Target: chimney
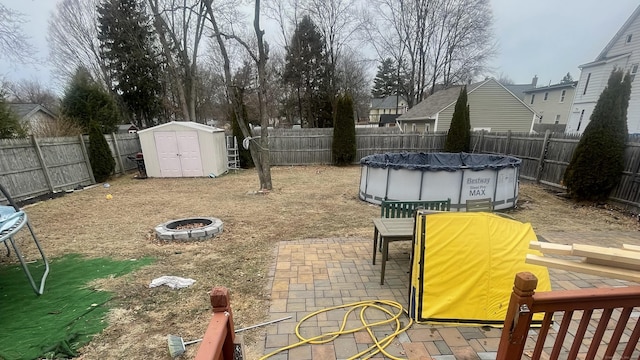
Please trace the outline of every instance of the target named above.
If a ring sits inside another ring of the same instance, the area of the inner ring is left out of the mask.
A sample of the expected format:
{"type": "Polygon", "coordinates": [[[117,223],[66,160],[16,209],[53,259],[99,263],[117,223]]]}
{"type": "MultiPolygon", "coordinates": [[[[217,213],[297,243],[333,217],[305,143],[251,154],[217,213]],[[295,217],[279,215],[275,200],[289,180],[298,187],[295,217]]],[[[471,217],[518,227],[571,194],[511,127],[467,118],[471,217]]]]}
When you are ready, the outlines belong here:
{"type": "Polygon", "coordinates": [[[538,86],[537,85],[538,78],[537,75],[534,75],[533,79],[532,80],[532,86],[534,87],[538,86]]]}

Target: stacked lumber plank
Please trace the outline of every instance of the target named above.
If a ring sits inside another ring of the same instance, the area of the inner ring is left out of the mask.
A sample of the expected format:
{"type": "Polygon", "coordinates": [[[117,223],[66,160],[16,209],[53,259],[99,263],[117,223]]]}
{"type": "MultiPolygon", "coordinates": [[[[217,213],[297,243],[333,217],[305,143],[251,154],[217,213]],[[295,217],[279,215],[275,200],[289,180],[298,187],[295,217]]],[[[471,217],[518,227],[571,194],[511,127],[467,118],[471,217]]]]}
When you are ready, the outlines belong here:
{"type": "Polygon", "coordinates": [[[526,258],[527,263],[600,276],[636,282],[640,282],[640,246],[624,244],[622,248],[612,248],[580,244],[567,245],[539,242],[535,241],[530,243],[529,249],[539,250],[544,256],[533,255],[529,254],[526,258]],[[550,257],[545,255],[560,255],[571,258],[550,257]]]}

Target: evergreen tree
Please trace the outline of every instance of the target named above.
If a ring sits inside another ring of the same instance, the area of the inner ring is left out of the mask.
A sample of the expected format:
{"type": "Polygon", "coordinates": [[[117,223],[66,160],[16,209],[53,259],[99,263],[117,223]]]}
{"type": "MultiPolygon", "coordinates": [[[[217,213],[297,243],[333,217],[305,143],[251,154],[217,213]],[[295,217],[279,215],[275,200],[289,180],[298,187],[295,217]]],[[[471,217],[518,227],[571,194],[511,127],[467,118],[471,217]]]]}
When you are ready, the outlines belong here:
{"type": "Polygon", "coordinates": [[[354,162],[356,157],[356,138],[354,117],[353,104],[352,98],[348,95],[344,95],[339,97],[337,101],[337,108],[333,134],[332,152],[333,162],[336,165],[348,165],[354,162]]]}
{"type": "Polygon", "coordinates": [[[16,114],[10,109],[9,104],[5,101],[4,97],[0,93],[0,139],[18,138],[22,138],[27,136],[27,132],[25,128],[21,125],[19,120],[16,114]]]}
{"type": "Polygon", "coordinates": [[[126,106],[129,114],[139,127],[155,125],[156,117],[160,114],[160,95],[162,91],[158,50],[154,46],[156,40],[149,20],[145,12],[143,2],[136,0],[103,0],[98,7],[98,39],[100,40],[101,54],[105,61],[112,80],[111,87],[113,91],[121,96],[122,101],[126,106]]]}
{"type": "Polygon", "coordinates": [[[324,46],[324,39],[309,16],[304,16],[296,27],[286,54],[283,78],[284,83],[292,88],[295,101],[296,114],[299,118],[303,127],[312,127],[331,126],[331,122],[326,117],[321,117],[328,91],[329,81],[328,63],[324,46]]]}
{"type": "Polygon", "coordinates": [[[398,79],[397,66],[394,66],[393,60],[390,58],[385,58],[378,67],[377,73],[374,79],[374,85],[371,91],[371,95],[375,98],[382,98],[393,95],[398,94],[398,79]]]}
{"type": "Polygon", "coordinates": [[[89,159],[96,182],[103,182],[108,179],[115,169],[115,162],[108,144],[102,132],[98,123],[94,121],[90,122],[89,143],[89,159]]]}
{"type": "Polygon", "coordinates": [[[90,124],[93,120],[98,123],[104,133],[109,133],[117,130],[117,126],[120,122],[120,118],[118,108],[114,99],[96,83],[92,80],[88,71],[83,68],[79,68],[70,83],[61,102],[61,113],[82,127],[86,133],[90,131],[90,124]]]}
{"type": "Polygon", "coordinates": [[[470,122],[469,107],[467,103],[467,91],[465,85],[461,90],[458,98],[455,107],[452,119],[445,143],[444,151],[448,152],[468,152],[470,149],[470,122]]]}
{"type": "Polygon", "coordinates": [[[610,76],[607,87],[602,92],[597,102],[588,124],[572,157],[571,161],[564,174],[564,182],[570,195],[577,200],[605,201],[613,189],[619,182],[624,168],[624,157],[625,143],[628,131],[627,126],[627,111],[631,90],[631,82],[629,74],[624,75],[623,70],[614,70],[610,76]]]}
{"type": "Polygon", "coordinates": [[[573,78],[569,72],[562,78],[561,83],[562,84],[570,83],[574,81],[573,78]]]}

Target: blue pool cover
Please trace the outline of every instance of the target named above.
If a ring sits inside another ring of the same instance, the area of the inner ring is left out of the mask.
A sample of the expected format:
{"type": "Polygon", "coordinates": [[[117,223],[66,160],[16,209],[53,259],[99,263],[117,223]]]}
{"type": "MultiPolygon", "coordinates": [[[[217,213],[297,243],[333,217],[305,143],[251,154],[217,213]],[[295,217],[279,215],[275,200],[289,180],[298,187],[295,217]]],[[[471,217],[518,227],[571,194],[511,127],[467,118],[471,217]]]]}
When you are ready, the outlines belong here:
{"type": "Polygon", "coordinates": [[[522,160],[515,157],[499,155],[485,154],[453,153],[427,153],[421,152],[415,153],[403,152],[401,153],[392,153],[376,154],[363,157],[360,161],[361,165],[378,168],[405,169],[427,171],[456,171],[460,169],[469,169],[474,171],[488,169],[499,169],[513,167],[520,167],[522,160]]]}

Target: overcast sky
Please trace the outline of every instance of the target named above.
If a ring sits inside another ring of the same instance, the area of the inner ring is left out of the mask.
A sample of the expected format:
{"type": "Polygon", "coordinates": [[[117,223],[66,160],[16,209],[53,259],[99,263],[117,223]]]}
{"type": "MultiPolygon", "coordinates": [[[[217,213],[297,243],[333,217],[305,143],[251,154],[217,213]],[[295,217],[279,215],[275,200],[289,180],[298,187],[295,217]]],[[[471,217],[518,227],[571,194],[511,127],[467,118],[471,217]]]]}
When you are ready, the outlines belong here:
{"type": "MultiPolygon", "coordinates": [[[[579,74],[578,65],[592,61],[606,45],[639,4],[637,0],[491,0],[494,17],[494,34],[499,47],[499,53],[490,64],[493,71],[490,75],[506,75],[516,83],[529,83],[534,75],[539,76],[538,86],[558,82],[569,71],[577,81],[579,74]]],[[[26,23],[24,29],[39,60],[34,65],[9,64],[0,60],[0,76],[16,81],[22,79],[37,80],[48,86],[54,87],[47,61],[48,51],[46,40],[47,21],[57,2],[53,0],[0,0],[6,6],[25,14],[26,23]]]]}

